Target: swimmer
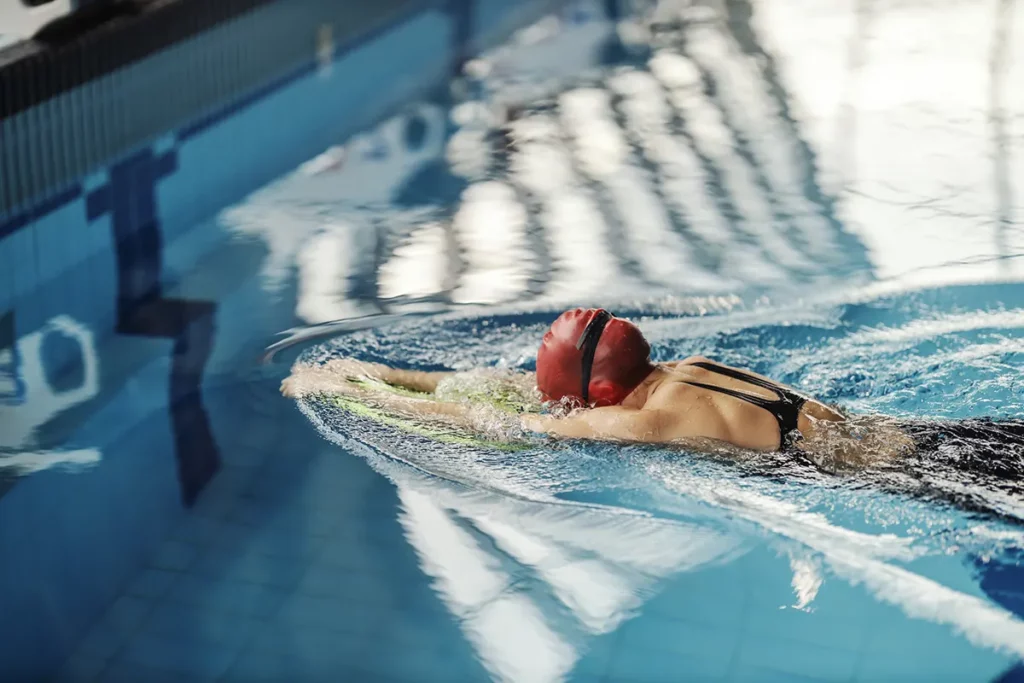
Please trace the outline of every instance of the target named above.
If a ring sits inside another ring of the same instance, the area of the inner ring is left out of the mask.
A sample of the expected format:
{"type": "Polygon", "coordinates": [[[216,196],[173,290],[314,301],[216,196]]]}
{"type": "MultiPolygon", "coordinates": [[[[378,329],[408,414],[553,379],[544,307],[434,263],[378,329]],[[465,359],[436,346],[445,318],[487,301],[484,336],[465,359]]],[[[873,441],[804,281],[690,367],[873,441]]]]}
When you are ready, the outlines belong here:
{"type": "MultiPolygon", "coordinates": [[[[537,355],[537,375],[520,374],[521,381],[535,382],[540,398],[550,406],[569,408],[545,413],[524,411],[519,417],[524,430],[554,437],[659,444],[679,443],[700,450],[721,452],[724,447],[747,451],[773,451],[798,454],[825,471],[858,469],[891,462],[924,449],[937,449],[942,441],[951,444],[968,439],[981,439],[1004,446],[1011,440],[1024,451],[1024,421],[967,420],[958,422],[902,421],[875,415],[850,415],[763,376],[696,356],[676,361],[652,363],[649,344],[637,326],[602,309],[577,309],[563,313],[544,335],[537,355]]],[[[419,414],[459,418],[467,416],[467,402],[447,401],[438,390],[454,373],[410,371],[346,359],[336,359],[325,364],[297,366],[281,386],[285,395],[298,397],[308,393],[355,392],[348,378],[367,376],[421,393],[437,394],[438,401],[395,396],[391,407],[419,414]]],[[[951,460],[962,467],[969,459],[958,455],[951,460]]],[[[984,450],[974,449],[975,460],[984,460],[984,450]]]]}

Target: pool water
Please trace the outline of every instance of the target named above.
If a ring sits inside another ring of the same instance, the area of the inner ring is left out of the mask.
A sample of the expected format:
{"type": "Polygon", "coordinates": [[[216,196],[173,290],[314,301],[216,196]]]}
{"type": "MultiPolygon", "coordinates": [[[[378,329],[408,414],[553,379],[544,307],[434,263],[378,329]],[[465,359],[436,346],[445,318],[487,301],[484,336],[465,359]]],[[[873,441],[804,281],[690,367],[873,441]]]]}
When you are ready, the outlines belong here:
{"type": "Polygon", "coordinates": [[[651,448],[550,443],[516,455],[441,444],[283,399],[277,387],[298,355],[325,351],[420,368],[533,367],[539,335],[564,306],[598,304],[639,321],[660,360],[700,354],[762,373],[854,411],[933,418],[1024,417],[1024,233],[1020,228],[1024,99],[1009,84],[1021,81],[1024,58],[1002,31],[1024,30],[1024,14],[967,3],[906,3],[886,9],[793,1],[756,4],[637,3],[632,14],[610,18],[599,3],[578,2],[468,65],[445,99],[423,102],[324,153],[166,246],[167,296],[217,302],[215,325],[202,377],[203,417],[178,417],[193,429],[173,434],[157,410],[176,351],[165,340],[97,338],[68,319],[54,319],[39,337],[18,340],[21,367],[45,371],[45,342],[77,349],[82,361],[67,374],[28,384],[46,389],[15,421],[37,431],[10,437],[5,474],[59,492],[115,480],[177,479],[173,463],[147,474],[125,453],[176,439],[194,453],[216,444],[222,468],[154,553],[138,557],[118,593],[63,666],[60,680],[119,681],[396,681],[1013,680],[1024,651],[1023,502],[978,492],[998,515],[970,514],[953,506],[822,475],[771,477],[734,463],[651,448]]]}

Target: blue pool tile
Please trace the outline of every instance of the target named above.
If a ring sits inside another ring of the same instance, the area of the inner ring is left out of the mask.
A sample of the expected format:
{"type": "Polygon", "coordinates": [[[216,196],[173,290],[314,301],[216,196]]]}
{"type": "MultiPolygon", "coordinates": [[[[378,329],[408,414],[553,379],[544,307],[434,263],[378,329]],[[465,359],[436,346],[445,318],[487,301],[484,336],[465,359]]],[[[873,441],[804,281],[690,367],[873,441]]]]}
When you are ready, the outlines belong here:
{"type": "Polygon", "coordinates": [[[284,589],[294,587],[305,572],[307,567],[306,563],[296,558],[283,558],[251,552],[240,553],[233,549],[210,548],[196,562],[192,571],[196,574],[213,578],[226,577],[236,580],[272,586],[284,589]]]}
{"type": "Polygon", "coordinates": [[[372,574],[386,569],[391,578],[411,579],[422,578],[423,572],[411,556],[409,561],[396,565],[390,561],[394,554],[398,540],[389,534],[394,524],[392,519],[380,519],[365,516],[362,520],[364,536],[351,538],[343,536],[326,540],[317,559],[324,564],[353,571],[360,571],[372,574]]]}
{"type": "Polygon", "coordinates": [[[0,236],[0,315],[2,315],[14,307],[15,295],[16,291],[14,278],[13,249],[8,239],[0,236]]]}
{"type": "Polygon", "coordinates": [[[77,645],[76,654],[89,658],[108,659],[117,653],[152,612],[154,605],[151,600],[133,595],[122,595],[113,602],[102,616],[87,631],[77,645]]]}
{"type": "MultiPolygon", "coordinates": [[[[202,680],[191,674],[178,671],[170,671],[127,661],[120,661],[111,665],[96,679],[96,683],[198,683],[202,680]]],[[[215,679],[206,678],[211,681],[215,679]]]]}
{"type": "Polygon", "coordinates": [[[583,683],[587,681],[603,681],[608,673],[610,668],[612,656],[618,642],[618,631],[600,636],[585,643],[578,653],[579,657],[568,677],[568,681],[572,683],[583,683]]]}
{"type": "Polygon", "coordinates": [[[183,604],[192,605],[213,611],[257,617],[270,617],[279,609],[285,597],[285,593],[276,588],[255,584],[224,579],[211,579],[195,575],[183,575],[170,591],[168,598],[183,604]]]}
{"type": "Polygon", "coordinates": [[[761,636],[776,637],[782,639],[793,640],[794,644],[831,647],[849,649],[861,649],[872,625],[860,619],[846,619],[830,618],[815,612],[808,612],[791,608],[769,610],[756,609],[747,614],[743,623],[743,630],[747,636],[756,638],[761,636]]]}
{"type": "Polygon", "coordinates": [[[135,596],[124,595],[115,600],[101,619],[100,625],[116,631],[134,631],[153,610],[153,601],[135,596]]]}
{"type": "Polygon", "coordinates": [[[91,683],[96,680],[102,670],[107,666],[108,662],[107,658],[93,657],[76,653],[67,660],[53,679],[53,683],[91,683]]]}
{"type": "Polygon", "coordinates": [[[859,662],[854,680],[860,683],[887,680],[910,681],[920,680],[938,683],[958,683],[962,681],[997,681],[999,676],[1013,664],[1012,659],[990,653],[980,653],[976,650],[954,648],[952,654],[944,652],[906,652],[902,654],[865,652],[859,662]]]}
{"type": "Polygon", "coordinates": [[[796,644],[791,640],[748,634],[742,640],[737,658],[737,665],[763,669],[783,675],[790,674],[820,681],[849,681],[854,675],[859,654],[853,649],[796,644]]]}
{"type": "Polygon", "coordinates": [[[344,524],[344,519],[336,515],[317,509],[282,511],[265,521],[261,528],[262,533],[273,536],[301,537],[319,540],[335,534],[344,524]]]}
{"type": "MultiPolygon", "coordinates": [[[[199,514],[210,516],[210,512],[202,510],[204,506],[211,509],[230,505],[242,492],[248,485],[257,468],[225,463],[212,479],[208,482],[197,502],[199,509],[199,514]]],[[[224,446],[225,450],[229,450],[229,446],[224,446]]]]}
{"type": "Polygon", "coordinates": [[[424,683],[458,683],[488,680],[480,665],[472,657],[465,654],[458,656],[448,648],[425,645],[401,647],[402,656],[396,657],[391,647],[376,647],[359,659],[355,666],[364,673],[364,679],[380,679],[394,681],[416,681],[424,683]]]}
{"type": "Polygon", "coordinates": [[[85,657],[106,660],[113,656],[130,637],[130,633],[123,630],[116,630],[101,624],[96,624],[89,629],[77,646],[76,654],[80,654],[85,657]]]}
{"type": "Polygon", "coordinates": [[[361,602],[379,602],[387,592],[387,587],[379,574],[341,568],[335,565],[316,562],[309,565],[297,587],[299,592],[312,596],[326,596],[361,602]]]}
{"type": "MultiPolygon", "coordinates": [[[[36,262],[34,227],[30,225],[10,235],[5,238],[5,246],[8,251],[8,256],[13,267],[14,296],[16,300],[26,297],[33,292],[40,283],[36,262]]],[[[31,331],[19,329],[19,333],[31,331]]]]}
{"type": "Polygon", "coordinates": [[[176,148],[177,142],[176,136],[172,132],[161,136],[154,140],[152,145],[154,154],[158,156],[162,155],[176,148]]]}
{"type": "Polygon", "coordinates": [[[156,610],[141,630],[140,634],[157,638],[166,638],[183,642],[199,641],[213,643],[229,648],[237,648],[242,646],[265,621],[241,615],[214,613],[193,606],[165,603],[156,610]]]}
{"type": "Polygon", "coordinates": [[[681,681],[716,681],[723,680],[731,662],[723,662],[698,656],[686,656],[673,652],[647,650],[643,648],[624,648],[613,652],[604,681],[608,683],[677,683],[681,681]]]}
{"type": "Polygon", "coordinates": [[[188,569],[195,559],[198,553],[197,547],[193,544],[172,539],[163,543],[149,563],[154,568],[181,572],[188,569]]]}
{"type": "Polygon", "coordinates": [[[180,573],[161,569],[144,569],[132,582],[126,591],[127,595],[144,598],[159,599],[167,593],[174,582],[180,578],[180,573]]]}
{"type": "Polygon", "coordinates": [[[247,497],[239,497],[234,500],[232,505],[225,516],[226,520],[234,524],[255,528],[263,527],[273,522],[281,513],[280,508],[272,503],[268,505],[266,501],[262,499],[247,497]]]}
{"type": "Polygon", "coordinates": [[[231,496],[213,494],[215,495],[202,495],[194,504],[190,511],[193,514],[215,519],[221,519],[225,518],[232,507],[234,502],[231,496]]]}
{"type": "Polygon", "coordinates": [[[407,609],[395,609],[390,612],[390,618],[382,619],[375,638],[390,647],[404,649],[412,647],[422,648],[457,649],[456,643],[461,643],[464,639],[459,630],[457,620],[448,613],[438,613],[427,616],[420,616],[412,613],[407,609]]]}
{"type": "Polygon", "coordinates": [[[255,467],[243,467],[232,465],[225,465],[205,487],[201,497],[221,497],[234,499],[242,493],[251,481],[255,473],[255,467]]]}
{"type": "Polygon", "coordinates": [[[919,651],[938,650],[957,646],[949,639],[951,628],[947,625],[940,624],[924,619],[909,619],[897,609],[889,606],[884,617],[876,620],[866,635],[864,646],[866,651],[891,654],[902,653],[912,650],[919,651]]]}
{"type": "Polygon", "coordinates": [[[279,507],[282,502],[286,502],[294,497],[296,487],[301,486],[305,479],[299,463],[293,463],[286,469],[282,469],[279,463],[271,463],[260,470],[246,488],[243,495],[248,499],[270,505],[267,509],[279,507]]]}
{"type": "Polygon", "coordinates": [[[227,672],[222,680],[228,683],[279,683],[283,681],[302,681],[303,668],[293,655],[274,651],[257,650],[240,655],[227,672]]]}
{"type": "Polygon", "coordinates": [[[322,552],[322,542],[317,539],[277,529],[273,527],[268,527],[254,532],[251,537],[249,548],[253,552],[274,557],[305,561],[310,561],[322,552]]]}
{"type": "Polygon", "coordinates": [[[370,644],[364,639],[344,639],[335,634],[299,629],[273,629],[238,656],[223,680],[233,683],[244,683],[292,681],[362,681],[379,680],[358,670],[357,666],[370,644]]]}
{"type": "MultiPolygon", "coordinates": [[[[736,667],[727,680],[733,683],[817,683],[822,679],[803,676],[789,672],[783,672],[771,669],[740,663],[736,667]]],[[[799,654],[794,656],[799,659],[799,654]]]]}
{"type": "Polygon", "coordinates": [[[280,625],[309,628],[349,635],[367,636],[377,630],[382,620],[394,617],[386,607],[363,603],[356,603],[331,597],[296,594],[287,599],[274,620],[280,625]]]}
{"type": "Polygon", "coordinates": [[[118,657],[117,664],[123,663],[140,665],[161,671],[187,675],[190,680],[215,680],[226,672],[236,656],[239,648],[226,647],[221,644],[199,639],[188,639],[164,638],[145,635],[140,635],[127,644],[118,657]]]}
{"type": "Polygon", "coordinates": [[[376,645],[370,636],[371,630],[368,626],[356,632],[347,633],[281,621],[265,625],[252,639],[243,657],[255,652],[268,652],[289,655],[301,661],[350,659],[365,656],[368,647],[376,645]]]}
{"type": "Polygon", "coordinates": [[[875,624],[860,657],[857,669],[857,681],[901,678],[906,681],[911,677],[926,678],[930,680],[992,680],[1013,663],[1011,658],[986,648],[975,647],[964,637],[951,637],[951,627],[920,620],[903,618],[902,622],[892,618],[875,624]]]}
{"type": "MultiPolygon", "coordinates": [[[[69,265],[62,245],[61,234],[61,224],[53,219],[53,214],[34,223],[31,228],[34,242],[37,287],[58,277],[69,265]]],[[[55,313],[59,308],[55,307],[50,309],[50,313],[55,313]]]]}
{"type": "Polygon", "coordinates": [[[739,642],[739,632],[733,628],[726,628],[675,619],[668,619],[645,613],[620,627],[619,645],[624,651],[637,646],[646,651],[659,651],[685,657],[703,660],[724,670],[732,660],[739,642]]]}
{"type": "Polygon", "coordinates": [[[752,550],[734,562],[736,573],[736,586],[741,586],[747,602],[755,609],[771,609],[792,606],[796,600],[792,586],[792,578],[793,574],[788,557],[764,547],[759,547],[752,550]]]}
{"type": "Polygon", "coordinates": [[[82,179],[83,193],[87,196],[94,191],[101,188],[109,183],[109,173],[104,169],[87,175],[82,179]]]}
{"type": "Polygon", "coordinates": [[[683,575],[673,581],[645,611],[689,622],[738,629],[744,618],[747,606],[746,596],[743,591],[735,589],[739,580],[737,571],[727,566],[683,575]]]}
{"type": "Polygon", "coordinates": [[[173,539],[190,542],[197,545],[218,547],[241,546],[251,533],[251,530],[223,520],[198,514],[190,514],[170,533],[173,539]]]}

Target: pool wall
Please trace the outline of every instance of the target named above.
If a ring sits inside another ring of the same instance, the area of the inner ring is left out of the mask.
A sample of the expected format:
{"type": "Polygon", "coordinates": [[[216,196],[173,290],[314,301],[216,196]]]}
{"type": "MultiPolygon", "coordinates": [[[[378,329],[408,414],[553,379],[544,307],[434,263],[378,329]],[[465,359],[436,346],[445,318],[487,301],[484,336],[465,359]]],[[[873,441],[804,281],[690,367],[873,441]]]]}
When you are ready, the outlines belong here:
{"type": "Polygon", "coordinates": [[[4,680],[44,680],[50,674],[217,472],[222,458],[205,415],[201,385],[217,320],[217,303],[164,296],[179,274],[164,252],[174,245],[174,263],[194,264],[218,237],[192,229],[222,208],[416,98],[439,96],[464,57],[504,39],[515,29],[553,9],[560,1],[460,0],[446,4],[393,0],[364,4],[320,0],[208,3],[179,0],[149,5],[51,46],[24,42],[0,52],[0,344],[0,399],[7,417],[25,433],[2,435],[1,448],[77,457],[88,468],[71,476],[57,468],[19,477],[0,474],[0,664],[4,680]],[[96,347],[100,340],[116,345],[125,339],[130,373],[98,364],[96,347]]]}

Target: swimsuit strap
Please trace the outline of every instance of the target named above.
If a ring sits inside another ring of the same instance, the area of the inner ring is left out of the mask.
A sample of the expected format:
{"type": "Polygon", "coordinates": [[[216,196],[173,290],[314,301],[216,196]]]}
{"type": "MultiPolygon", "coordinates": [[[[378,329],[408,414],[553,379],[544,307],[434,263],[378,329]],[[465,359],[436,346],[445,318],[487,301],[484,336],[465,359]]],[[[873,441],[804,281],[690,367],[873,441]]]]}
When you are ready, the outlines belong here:
{"type": "Polygon", "coordinates": [[[689,364],[697,367],[771,391],[776,395],[775,399],[766,398],[758,395],[719,386],[697,382],[682,381],[686,384],[713,391],[733,397],[769,411],[775,417],[780,429],[780,446],[784,451],[791,443],[790,435],[799,433],[798,424],[799,413],[807,398],[762,378],[731,368],[712,363],[702,361],[689,364]]]}
{"type": "Polygon", "coordinates": [[[740,399],[754,405],[771,411],[779,403],[779,399],[770,399],[757,395],[720,386],[693,381],[682,381],[686,384],[710,390],[740,399]]]}
{"type": "Polygon", "coordinates": [[[762,378],[739,370],[709,362],[700,361],[692,363],[691,365],[756,386],[772,391],[779,399],[783,399],[787,393],[780,387],[776,384],[762,378]]]}

